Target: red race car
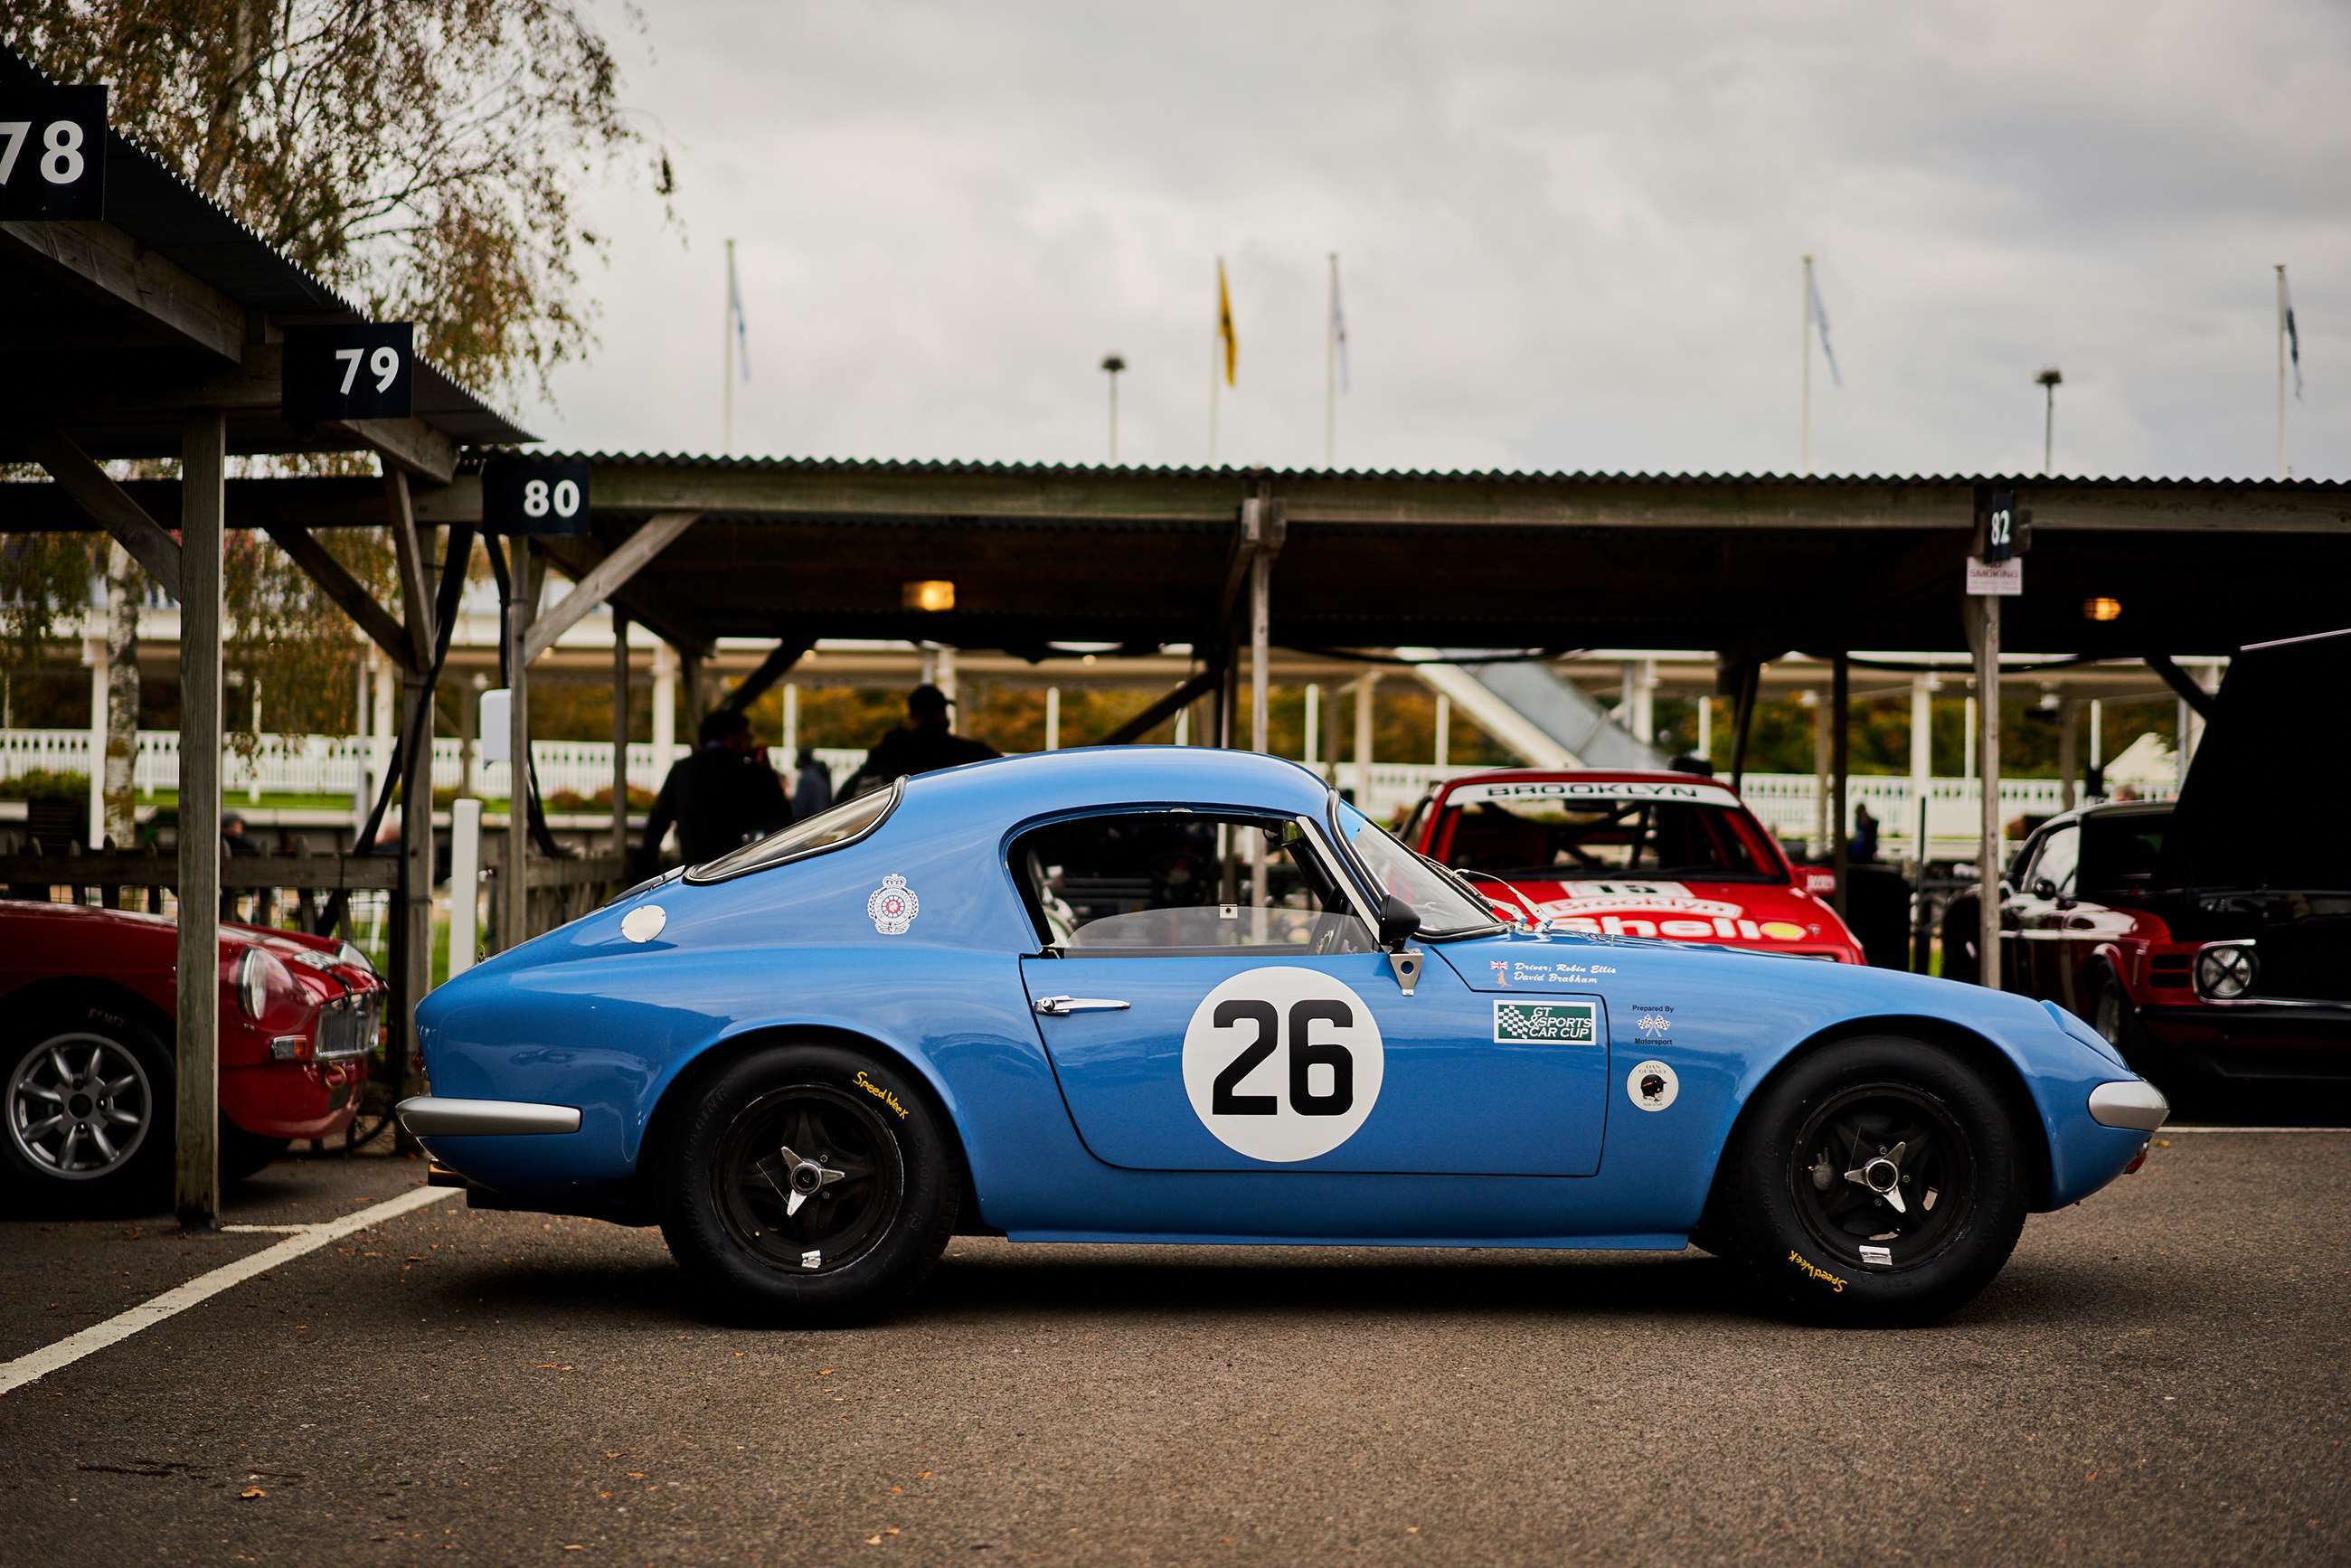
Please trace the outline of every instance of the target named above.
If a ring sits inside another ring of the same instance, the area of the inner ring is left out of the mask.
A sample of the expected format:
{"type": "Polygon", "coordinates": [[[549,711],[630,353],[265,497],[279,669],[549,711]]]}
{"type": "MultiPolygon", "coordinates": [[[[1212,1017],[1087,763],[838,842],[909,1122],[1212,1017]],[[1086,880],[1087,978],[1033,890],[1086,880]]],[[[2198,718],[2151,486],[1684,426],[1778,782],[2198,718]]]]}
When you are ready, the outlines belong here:
{"type": "Polygon", "coordinates": [[[1672,772],[1511,769],[1465,775],[1440,787],[1416,810],[1404,835],[1416,849],[1470,880],[1506,919],[1602,934],[1714,943],[1857,964],[1865,962],[1859,944],[1829,904],[1808,890],[1805,877],[1729,787],[1709,779],[1672,772]]]}
{"type": "MultiPolygon", "coordinates": [[[[171,918],[73,904],[0,901],[0,1089],[8,1125],[0,1144],[0,1183],[18,1193],[96,1202],[162,1189],[173,1163],[176,925],[171,918]]],[[[234,1177],[253,1174],[299,1137],[329,1137],[350,1124],[385,1010],[385,985],[356,946],[334,938],[226,925],[221,930],[219,1077],[223,1171],[234,1177]]]]}

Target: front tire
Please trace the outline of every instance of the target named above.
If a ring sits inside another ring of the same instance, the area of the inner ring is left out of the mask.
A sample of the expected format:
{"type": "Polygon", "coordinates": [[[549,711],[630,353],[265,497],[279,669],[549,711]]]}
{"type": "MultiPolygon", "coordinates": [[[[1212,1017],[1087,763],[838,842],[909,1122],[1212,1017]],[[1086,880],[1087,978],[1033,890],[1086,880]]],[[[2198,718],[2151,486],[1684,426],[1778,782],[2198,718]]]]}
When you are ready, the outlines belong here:
{"type": "Polygon", "coordinates": [[[163,1191],[172,1160],[176,1082],[171,1051],[155,1034],[133,1019],[85,1005],[61,1002],[36,1006],[10,1028],[0,1055],[0,1174],[7,1187],[37,1204],[69,1211],[110,1207],[163,1191]]]}
{"type": "Polygon", "coordinates": [[[929,1273],[954,1230],[960,1197],[959,1163],[940,1116],[913,1076],[876,1058],[827,1044],[767,1046],[737,1059],[690,1091],[693,1099],[655,1155],[664,1235],[677,1262],[726,1311],[788,1323],[833,1323],[869,1320],[900,1305],[929,1273]]]}
{"type": "Polygon", "coordinates": [[[1962,1306],[2001,1270],[2020,1235],[2030,1193],[2016,1129],[1999,1096],[1970,1067],[1944,1050],[1903,1037],[1870,1037],[1837,1041],[1801,1058],[1766,1083],[1748,1107],[1726,1149],[1707,1224],[1770,1304],[1809,1320],[1855,1325],[1929,1322],[1962,1306]]]}

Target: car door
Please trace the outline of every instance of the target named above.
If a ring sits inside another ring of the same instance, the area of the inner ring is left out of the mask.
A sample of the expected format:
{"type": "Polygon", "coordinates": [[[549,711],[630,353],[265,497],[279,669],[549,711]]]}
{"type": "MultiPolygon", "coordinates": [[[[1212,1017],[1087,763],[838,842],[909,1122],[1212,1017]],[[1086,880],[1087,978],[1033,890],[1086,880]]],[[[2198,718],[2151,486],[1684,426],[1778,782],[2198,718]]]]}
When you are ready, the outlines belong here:
{"type": "Polygon", "coordinates": [[[1270,898],[1256,900],[1245,876],[1221,875],[1233,902],[1186,904],[1205,880],[1135,813],[1083,819],[1073,830],[1015,842],[1013,867],[1029,872],[1044,943],[1021,967],[1040,1034],[1079,1133],[1096,1157],[1127,1168],[1195,1171],[1277,1169],[1373,1173],[1580,1176],[1597,1170],[1607,1061],[1605,1003],[1584,997],[1539,1030],[1499,1025],[1496,998],[1472,991],[1447,964],[1429,958],[1408,993],[1318,827],[1300,824],[1270,873],[1270,898]]]}

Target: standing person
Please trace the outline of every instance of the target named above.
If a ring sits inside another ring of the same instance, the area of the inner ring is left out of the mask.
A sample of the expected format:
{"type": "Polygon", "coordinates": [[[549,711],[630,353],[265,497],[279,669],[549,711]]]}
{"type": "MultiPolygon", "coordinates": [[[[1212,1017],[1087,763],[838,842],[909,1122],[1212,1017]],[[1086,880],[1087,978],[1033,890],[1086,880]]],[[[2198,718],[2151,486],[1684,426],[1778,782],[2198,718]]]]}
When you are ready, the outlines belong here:
{"type": "Polygon", "coordinates": [[[798,750],[796,781],[791,801],[792,821],[800,821],[829,808],[832,801],[832,787],[829,770],[818,758],[816,751],[812,747],[802,747],[798,750]]]}
{"type": "Polygon", "coordinates": [[[1856,802],[1855,809],[1854,833],[1848,848],[1851,860],[1865,862],[1875,862],[1877,851],[1878,822],[1864,802],[1856,802]]]}
{"type": "Polygon", "coordinates": [[[999,756],[999,752],[983,743],[952,734],[947,716],[952,702],[937,686],[925,684],[914,688],[907,697],[905,727],[890,731],[872,747],[864,762],[844,785],[840,794],[846,800],[896,779],[999,756]]]}
{"type": "Polygon", "coordinates": [[[649,874],[659,866],[662,842],[674,824],[685,864],[701,864],[752,838],[772,831],[789,820],[790,810],[779,779],[753,743],[748,718],[737,710],[721,709],[704,717],[698,729],[698,749],[672,767],[651,811],[639,857],[640,874],[649,874]]]}

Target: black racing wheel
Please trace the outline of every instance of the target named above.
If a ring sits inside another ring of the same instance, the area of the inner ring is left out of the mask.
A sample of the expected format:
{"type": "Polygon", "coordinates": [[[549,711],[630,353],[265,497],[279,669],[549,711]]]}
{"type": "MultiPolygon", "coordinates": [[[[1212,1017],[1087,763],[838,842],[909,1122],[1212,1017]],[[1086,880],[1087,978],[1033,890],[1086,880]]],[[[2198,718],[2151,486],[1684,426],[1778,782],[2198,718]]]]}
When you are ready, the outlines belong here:
{"type": "Polygon", "coordinates": [[[727,1063],[714,1077],[685,1086],[693,1098],[653,1155],[664,1236],[675,1260],[727,1309],[789,1322],[848,1322],[878,1315],[901,1303],[926,1276],[954,1231],[960,1198],[959,1166],[940,1116],[911,1075],[873,1057],[826,1044],[768,1046],[727,1063]]]}
{"type": "Polygon", "coordinates": [[[171,1051],[162,1039],[136,1019],[99,1007],[62,1000],[33,1005],[8,1023],[0,1054],[0,1181],[38,1203],[58,1208],[106,1207],[167,1190],[174,1133],[176,1082],[171,1051]]]}
{"type": "Polygon", "coordinates": [[[1724,1154],[1704,1230],[1743,1266],[1766,1299],[1802,1317],[1856,1324],[1929,1322],[1963,1305],[2000,1271],[2021,1233],[2029,1191],[2018,1132],[1999,1096],[1965,1061],[1938,1047],[1896,1036],[1841,1040],[1807,1054],[1769,1081],[1749,1104],[1724,1154]]]}

